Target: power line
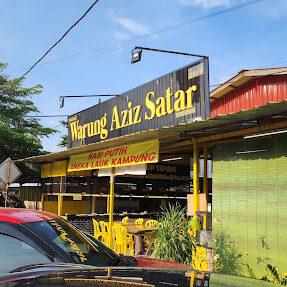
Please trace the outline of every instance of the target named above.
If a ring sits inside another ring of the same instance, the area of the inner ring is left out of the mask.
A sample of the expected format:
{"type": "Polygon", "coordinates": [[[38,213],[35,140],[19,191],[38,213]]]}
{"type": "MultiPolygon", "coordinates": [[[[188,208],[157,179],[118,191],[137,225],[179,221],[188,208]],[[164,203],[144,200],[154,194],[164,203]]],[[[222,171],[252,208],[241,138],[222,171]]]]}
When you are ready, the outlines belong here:
{"type": "MultiPolygon", "coordinates": [[[[39,65],[44,65],[62,61],[75,57],[90,53],[99,51],[116,46],[137,40],[152,36],[171,30],[175,29],[179,27],[187,25],[211,18],[220,15],[224,14],[249,6],[257,4],[257,3],[265,1],[266,0],[252,0],[254,1],[249,1],[242,4],[236,5],[230,8],[226,9],[216,12],[197,18],[187,21],[171,26],[152,32],[142,35],[130,38],[126,40],[121,41],[117,41],[112,43],[101,46],[97,48],[92,49],[74,54],[64,57],[49,61],[46,62],[39,65]]],[[[27,68],[27,67],[19,69],[13,71],[11,72],[15,72],[23,70],[27,68]]]]}
{"type": "Polygon", "coordinates": [[[60,96],[60,98],[74,98],[78,97],[76,98],[89,97],[114,97],[119,95],[116,94],[101,94],[97,95],[82,95],[66,96],[60,96]]]}
{"type": "Polygon", "coordinates": [[[44,118],[59,117],[67,117],[71,115],[32,115],[30,116],[23,116],[26,118],[44,118]]]}
{"type": "Polygon", "coordinates": [[[68,33],[84,18],[95,5],[99,0],[96,0],[86,11],[69,29],[64,33],[60,39],[56,42],[46,51],[44,55],[31,66],[28,71],[23,74],[20,78],[20,80],[24,78],[39,62],[43,60],[50,51],[61,42],[68,33]]]}

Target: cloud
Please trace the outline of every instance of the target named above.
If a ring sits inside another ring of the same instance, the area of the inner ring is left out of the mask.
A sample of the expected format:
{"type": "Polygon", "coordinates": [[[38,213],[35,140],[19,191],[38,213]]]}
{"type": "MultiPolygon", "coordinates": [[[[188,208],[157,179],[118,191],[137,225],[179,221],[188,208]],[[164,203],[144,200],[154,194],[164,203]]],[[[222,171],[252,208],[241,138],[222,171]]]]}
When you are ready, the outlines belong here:
{"type": "MultiPolygon", "coordinates": [[[[150,28],[147,26],[137,21],[130,18],[117,16],[115,14],[113,11],[110,11],[109,15],[113,20],[124,28],[129,32],[135,35],[142,35],[150,33],[150,28]]],[[[121,35],[117,35],[119,36],[123,36],[123,34],[121,35]]]]}
{"type": "Polygon", "coordinates": [[[223,6],[227,7],[230,6],[231,2],[231,0],[175,0],[180,4],[186,6],[193,6],[200,7],[204,9],[209,9],[214,7],[223,6]]]}
{"type": "Polygon", "coordinates": [[[258,6],[256,10],[261,14],[268,17],[276,20],[286,16],[287,14],[287,1],[277,0],[273,0],[272,3],[267,2],[262,5],[258,6]]]}
{"type": "Polygon", "coordinates": [[[115,37],[120,40],[126,40],[130,38],[129,34],[123,32],[117,31],[115,31],[113,32],[115,37]]]}

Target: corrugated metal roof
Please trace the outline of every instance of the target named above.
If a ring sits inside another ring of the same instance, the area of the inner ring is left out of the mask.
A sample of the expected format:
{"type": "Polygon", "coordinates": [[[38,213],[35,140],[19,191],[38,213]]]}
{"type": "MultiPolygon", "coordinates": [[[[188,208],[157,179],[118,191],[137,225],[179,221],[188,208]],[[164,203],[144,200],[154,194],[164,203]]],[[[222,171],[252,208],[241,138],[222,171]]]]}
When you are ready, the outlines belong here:
{"type": "Polygon", "coordinates": [[[270,75],[283,75],[287,74],[287,67],[282,67],[278,68],[257,69],[251,70],[244,70],[240,71],[237,75],[231,78],[212,91],[211,90],[210,97],[211,103],[217,99],[220,98],[228,93],[241,86],[250,80],[254,78],[262,77],[270,75]]]}
{"type": "Polygon", "coordinates": [[[257,107],[265,105],[269,102],[280,102],[285,99],[287,99],[287,76],[285,75],[280,77],[276,76],[267,76],[263,77],[252,80],[245,84],[230,92],[223,97],[211,103],[211,118],[219,114],[233,113],[242,110],[248,110],[257,107]]]}
{"type": "MultiPolygon", "coordinates": [[[[58,152],[40,156],[31,157],[24,159],[17,160],[14,162],[19,162],[44,163],[66,159],[67,159],[72,155],[105,149],[107,148],[120,146],[126,144],[145,141],[152,139],[159,138],[161,144],[165,143],[167,138],[171,138],[180,134],[187,134],[193,137],[205,137],[207,132],[210,135],[217,134],[234,130],[239,130],[247,127],[257,126],[256,119],[261,119],[275,115],[280,115],[286,119],[287,115],[287,102],[285,100],[279,103],[269,103],[263,106],[246,111],[242,111],[235,113],[231,113],[224,115],[218,115],[215,117],[210,119],[197,121],[192,123],[183,123],[177,126],[163,127],[159,129],[140,132],[91,144],[73,148],[58,152]],[[240,123],[245,122],[245,125],[240,123]]],[[[179,141],[177,136],[175,141],[179,141]]],[[[280,118],[277,116],[276,121],[280,118]]]]}

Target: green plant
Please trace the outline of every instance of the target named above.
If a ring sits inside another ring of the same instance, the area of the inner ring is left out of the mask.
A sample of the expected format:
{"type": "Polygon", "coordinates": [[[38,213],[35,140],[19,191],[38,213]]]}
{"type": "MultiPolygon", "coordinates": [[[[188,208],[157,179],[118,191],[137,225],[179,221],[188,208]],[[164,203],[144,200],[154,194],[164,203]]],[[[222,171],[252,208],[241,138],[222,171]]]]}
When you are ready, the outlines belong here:
{"type": "Polygon", "coordinates": [[[154,240],[152,243],[152,251],[151,256],[154,258],[173,261],[188,265],[192,265],[192,255],[196,250],[196,246],[195,239],[190,236],[189,232],[190,224],[186,215],[186,210],[182,208],[179,204],[174,205],[169,205],[168,208],[162,208],[163,212],[159,220],[160,228],[155,232],[154,236],[154,240]]]}
{"type": "Polygon", "coordinates": [[[243,274],[244,268],[245,270],[245,265],[242,259],[243,254],[239,250],[239,249],[230,238],[230,236],[222,229],[217,230],[219,231],[214,231],[213,234],[212,244],[213,250],[213,271],[217,272],[221,272],[227,274],[232,274],[239,275],[243,274]]]}
{"type": "MultiPolygon", "coordinates": [[[[262,277],[260,279],[266,281],[282,285],[287,285],[287,274],[286,272],[280,273],[279,272],[278,268],[271,265],[269,257],[262,257],[259,252],[259,256],[257,258],[257,264],[264,264],[265,268],[266,274],[262,277]]],[[[258,240],[261,245],[262,250],[265,250],[263,249],[269,250],[270,248],[267,242],[266,238],[267,237],[262,235],[258,240]]],[[[247,269],[249,276],[249,277],[259,279],[258,277],[255,273],[251,265],[247,264],[246,265],[247,269]]]]}
{"type": "Polygon", "coordinates": [[[270,282],[275,283],[282,285],[287,285],[287,272],[279,273],[278,268],[275,267],[270,264],[267,264],[267,268],[266,266],[268,273],[262,279],[262,280],[270,282]]]}
{"type": "MultiPolygon", "coordinates": [[[[265,275],[260,279],[262,280],[286,286],[287,284],[287,274],[286,272],[280,273],[279,272],[278,268],[273,266],[265,261],[261,261],[261,263],[264,262],[266,265],[265,270],[266,268],[266,275],[265,275]]],[[[257,278],[251,266],[247,264],[247,268],[249,273],[249,277],[253,278],[257,278]]]]}

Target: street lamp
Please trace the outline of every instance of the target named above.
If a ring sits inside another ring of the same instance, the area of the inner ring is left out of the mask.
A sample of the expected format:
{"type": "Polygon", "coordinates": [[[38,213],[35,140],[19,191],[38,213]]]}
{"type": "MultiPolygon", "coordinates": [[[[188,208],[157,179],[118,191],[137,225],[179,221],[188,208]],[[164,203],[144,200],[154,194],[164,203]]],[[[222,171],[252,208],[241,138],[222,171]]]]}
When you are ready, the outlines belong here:
{"type": "Polygon", "coordinates": [[[132,57],[131,62],[132,64],[140,61],[141,60],[142,50],[146,50],[151,51],[168,53],[182,55],[198,57],[203,58],[207,60],[210,58],[208,56],[198,55],[199,54],[186,53],[182,52],[165,50],[149,48],[136,46],[132,51],[132,57]]]}
{"type": "MultiPolygon", "coordinates": [[[[142,50],[145,50],[159,52],[174,54],[189,56],[197,57],[201,58],[204,66],[204,70],[208,72],[204,82],[205,98],[208,97],[208,104],[209,102],[209,57],[207,56],[189,53],[184,53],[182,52],[165,50],[149,48],[136,46],[132,51],[132,57],[131,62],[132,64],[141,61],[142,50]]],[[[199,165],[198,161],[199,153],[198,145],[196,139],[193,142],[193,157],[194,161],[193,176],[193,183],[194,205],[194,215],[193,220],[195,225],[199,225],[198,217],[196,217],[196,213],[198,210],[198,205],[199,183],[199,175],[198,171],[199,169],[199,165]]],[[[206,194],[208,193],[207,188],[207,176],[204,176],[204,191],[206,194]]],[[[205,168],[207,171],[207,164],[205,164],[205,168]]],[[[207,161],[207,155],[204,160],[207,161]]]]}
{"type": "MultiPolygon", "coordinates": [[[[112,94],[110,95],[87,95],[71,96],[60,96],[59,99],[60,103],[60,107],[61,109],[64,105],[64,98],[68,98],[83,97],[108,97],[117,96],[119,95],[112,94]]],[[[100,104],[100,100],[99,98],[99,102],[100,104]]]]}
{"type": "Polygon", "coordinates": [[[132,50],[132,57],[131,62],[132,64],[140,61],[141,60],[142,50],[143,49],[137,49],[137,46],[136,48],[132,50]]]}

